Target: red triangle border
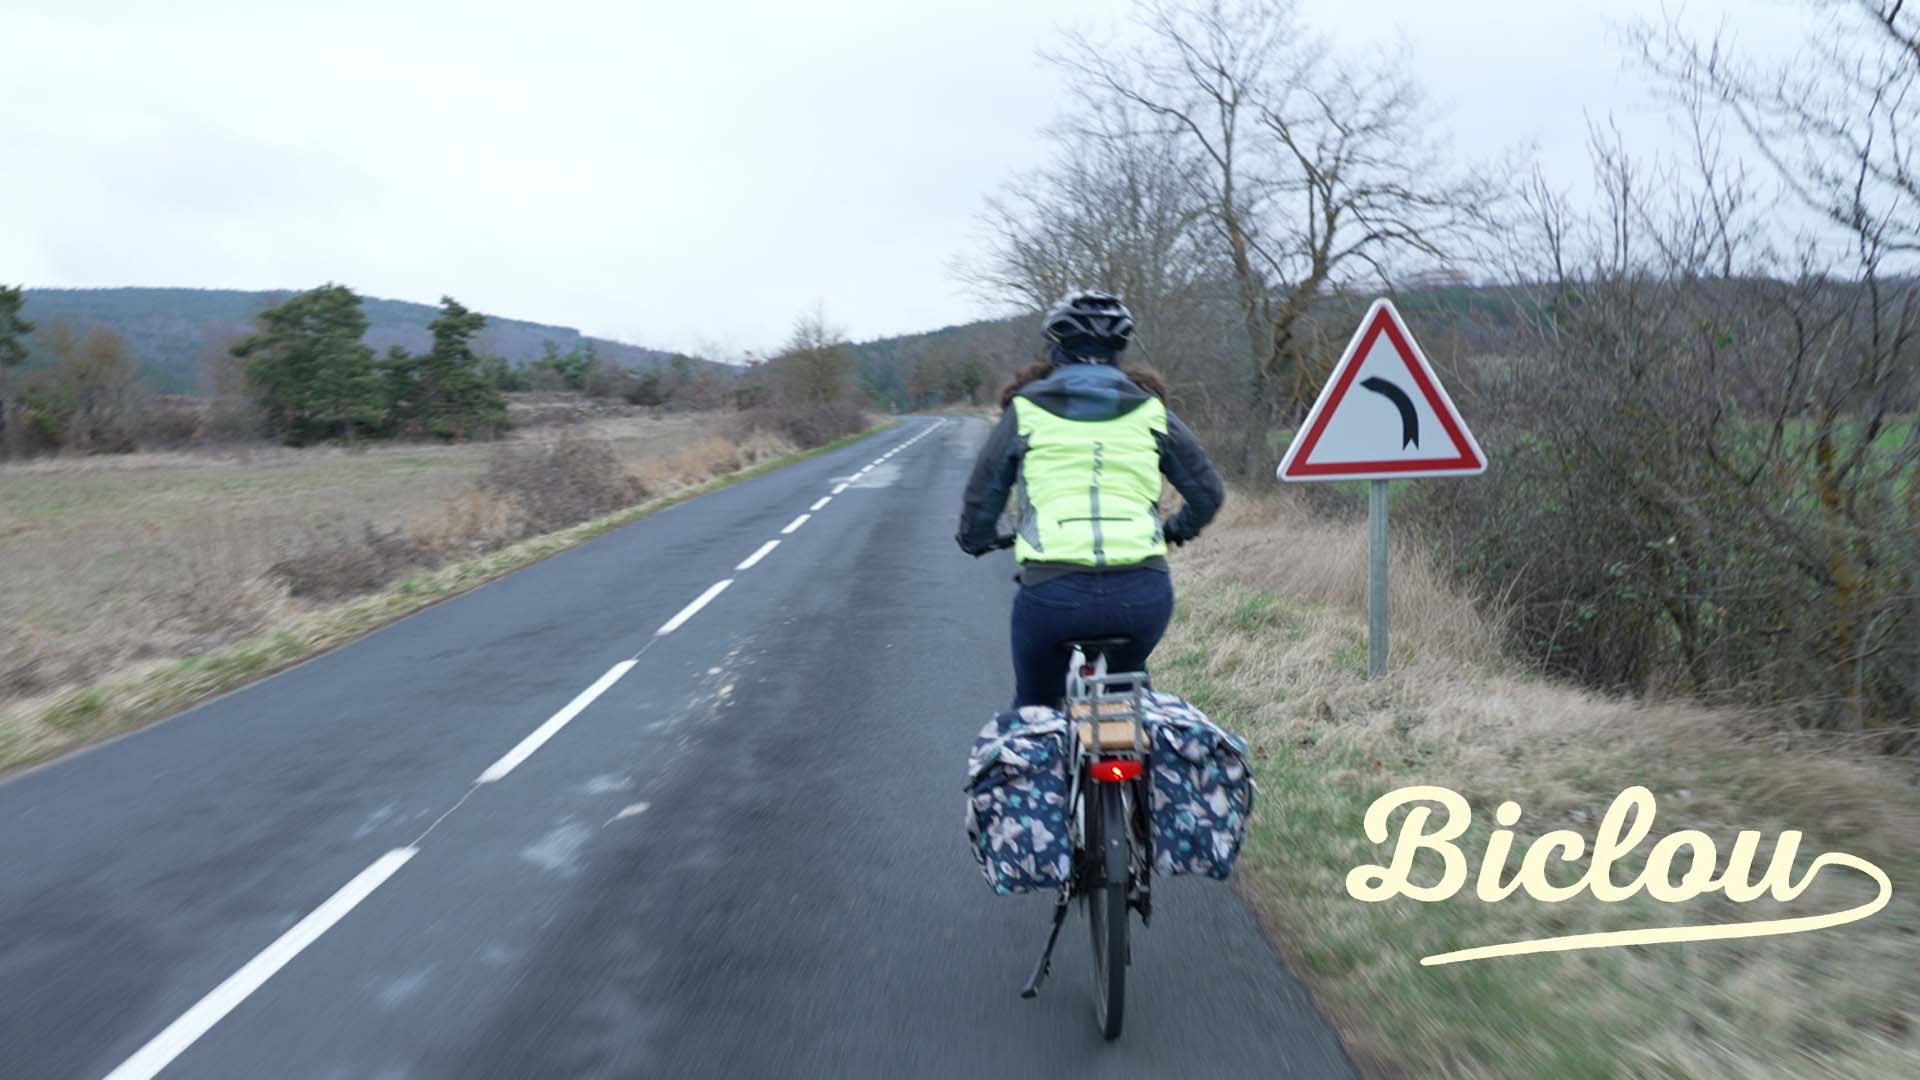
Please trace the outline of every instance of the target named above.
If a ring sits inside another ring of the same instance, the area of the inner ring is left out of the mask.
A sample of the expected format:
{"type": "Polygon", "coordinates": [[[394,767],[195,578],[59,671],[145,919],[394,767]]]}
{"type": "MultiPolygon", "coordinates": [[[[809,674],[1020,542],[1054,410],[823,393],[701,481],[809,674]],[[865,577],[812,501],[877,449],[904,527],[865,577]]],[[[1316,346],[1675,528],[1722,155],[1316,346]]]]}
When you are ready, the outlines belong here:
{"type": "Polygon", "coordinates": [[[1322,402],[1315,405],[1312,427],[1303,434],[1297,452],[1289,452],[1282,479],[1350,478],[1361,479],[1381,474],[1401,475],[1443,471],[1484,470],[1487,464],[1472,438],[1466,434],[1450,401],[1430,378],[1418,351],[1404,332],[1391,305],[1383,301],[1376,304],[1372,320],[1361,339],[1344,356],[1340,380],[1322,402]],[[1457,453],[1453,458],[1312,463],[1313,451],[1382,332],[1386,334],[1417,387],[1440,422],[1457,453]]]}

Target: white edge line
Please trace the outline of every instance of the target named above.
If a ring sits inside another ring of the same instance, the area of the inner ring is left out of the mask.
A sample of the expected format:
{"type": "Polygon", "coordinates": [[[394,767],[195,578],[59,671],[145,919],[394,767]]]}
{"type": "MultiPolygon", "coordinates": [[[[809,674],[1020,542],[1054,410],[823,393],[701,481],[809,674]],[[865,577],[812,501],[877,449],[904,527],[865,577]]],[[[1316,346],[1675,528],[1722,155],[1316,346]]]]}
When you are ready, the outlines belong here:
{"type": "Polygon", "coordinates": [[[732,584],[732,579],[724,579],[711,586],[697,598],[686,606],[655,632],[656,637],[667,635],[676,630],[724,590],[732,584]]]}
{"type": "Polygon", "coordinates": [[[150,1080],[314,941],[320,937],[417,854],[418,848],[396,848],[381,856],[167,1026],[107,1076],[106,1080],[150,1080]]]}
{"type": "Polygon", "coordinates": [[[560,730],[631,669],[637,661],[630,659],[617,664],[490,766],[476,779],[475,783],[490,783],[502,779],[560,730]]]}
{"type": "Polygon", "coordinates": [[[807,522],[810,518],[812,514],[801,514],[784,528],[781,531],[783,535],[791,534],[807,522]]]}
{"type": "Polygon", "coordinates": [[[743,571],[752,567],[760,561],[780,544],[780,540],[769,540],[745,560],[736,566],[736,572],[743,571]]]}
{"type": "Polygon", "coordinates": [[[821,498],[814,503],[809,509],[813,512],[817,512],[826,506],[831,500],[833,496],[829,495],[821,498]]]}

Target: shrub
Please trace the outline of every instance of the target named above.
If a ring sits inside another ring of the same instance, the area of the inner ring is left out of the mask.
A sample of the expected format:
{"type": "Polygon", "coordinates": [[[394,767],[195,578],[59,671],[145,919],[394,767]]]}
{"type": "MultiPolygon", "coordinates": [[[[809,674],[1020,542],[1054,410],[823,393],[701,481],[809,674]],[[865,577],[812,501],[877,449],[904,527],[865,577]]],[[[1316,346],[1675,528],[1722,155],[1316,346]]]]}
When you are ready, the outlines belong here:
{"type": "Polygon", "coordinates": [[[869,425],[865,410],[850,399],[820,403],[784,403],[752,410],[747,413],[747,430],[762,430],[775,434],[801,448],[811,448],[863,430],[869,425]]]}
{"type": "Polygon", "coordinates": [[[1453,540],[1459,569],[1510,602],[1515,643],[1549,670],[1609,689],[1695,693],[1709,700],[1790,704],[1798,721],[1820,727],[1888,730],[1894,746],[1920,707],[1920,612],[1913,601],[1920,570],[1919,442],[1901,408],[1914,386],[1908,357],[1889,354],[1869,289],[1809,278],[1794,282],[1665,280],[1623,275],[1567,284],[1540,315],[1544,330],[1518,348],[1529,362],[1476,387],[1496,467],[1483,479],[1420,486],[1409,509],[1453,540]]]}
{"type": "Polygon", "coordinates": [[[409,569],[430,563],[432,554],[397,529],[382,529],[368,522],[356,532],[332,526],[320,526],[306,545],[269,568],[269,576],[284,582],[291,596],[324,601],[338,600],[378,590],[409,569]]]}
{"type": "Polygon", "coordinates": [[[190,445],[200,440],[206,425],[201,406],[195,399],[177,396],[157,396],[149,400],[148,407],[140,416],[136,440],[142,448],[176,448],[190,445]]]}
{"type": "Polygon", "coordinates": [[[533,535],[559,529],[624,508],[646,497],[647,488],[627,471],[610,444],[570,427],[550,442],[529,441],[504,445],[493,454],[487,474],[479,481],[480,489],[514,506],[521,535],[533,535]]]}
{"type": "Polygon", "coordinates": [[[88,453],[119,453],[134,450],[145,402],[136,384],[138,370],[123,338],[109,329],[96,327],[79,336],[64,322],[49,324],[43,338],[55,364],[25,380],[20,396],[39,439],[63,449],[88,453]]]}

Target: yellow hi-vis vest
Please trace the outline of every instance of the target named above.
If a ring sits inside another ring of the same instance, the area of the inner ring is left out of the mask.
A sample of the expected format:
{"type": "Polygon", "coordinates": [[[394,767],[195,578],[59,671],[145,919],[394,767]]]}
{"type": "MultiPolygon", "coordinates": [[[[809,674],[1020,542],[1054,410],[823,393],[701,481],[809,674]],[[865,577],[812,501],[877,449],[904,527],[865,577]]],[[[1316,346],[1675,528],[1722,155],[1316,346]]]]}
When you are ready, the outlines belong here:
{"type": "Polygon", "coordinates": [[[1018,395],[1012,403],[1025,447],[1020,473],[1020,522],[1015,550],[1018,561],[1101,566],[1135,564],[1167,552],[1156,507],[1161,488],[1157,434],[1167,431],[1166,409],[1158,399],[1150,399],[1122,416],[1106,420],[1070,420],[1056,415],[1018,395]]]}

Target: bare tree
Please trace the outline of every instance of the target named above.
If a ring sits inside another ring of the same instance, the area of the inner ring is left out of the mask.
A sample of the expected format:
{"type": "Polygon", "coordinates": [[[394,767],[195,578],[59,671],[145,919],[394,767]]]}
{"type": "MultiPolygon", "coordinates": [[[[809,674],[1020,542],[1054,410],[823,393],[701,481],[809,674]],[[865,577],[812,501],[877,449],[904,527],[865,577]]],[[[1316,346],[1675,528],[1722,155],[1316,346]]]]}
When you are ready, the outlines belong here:
{"type": "Polygon", "coordinates": [[[56,319],[40,331],[41,341],[55,363],[29,380],[22,398],[62,449],[91,453],[128,451],[134,448],[143,401],[137,385],[137,367],[122,336],[105,327],[92,327],[81,335],[64,319],[56,319]]]}
{"type": "Polygon", "coordinates": [[[266,432],[265,415],[247,378],[245,358],[234,355],[233,350],[246,336],[243,331],[230,330],[209,335],[198,352],[202,395],[207,399],[206,435],[213,441],[245,442],[262,438],[266,432]]]}
{"type": "Polygon", "coordinates": [[[1069,127],[1058,130],[1056,160],[1047,168],[1015,179],[989,200],[981,219],[987,236],[984,256],[955,268],[982,297],[1030,310],[1042,309],[1073,288],[1101,288],[1124,296],[1147,332],[1185,319],[1223,268],[1215,261],[1207,215],[1192,200],[1195,164],[1183,155],[1182,141],[1166,133],[1127,128],[1127,115],[1110,110],[1097,134],[1069,127]]]}
{"type": "Polygon", "coordinates": [[[806,406],[829,404],[845,400],[856,392],[853,382],[854,358],[845,331],[829,322],[823,306],[817,306],[799,317],[785,347],[768,364],[778,374],[778,391],[783,402],[806,406]]]}
{"type": "Polygon", "coordinates": [[[1920,427],[1911,416],[1920,400],[1920,296],[1912,276],[1920,249],[1920,166],[1909,138],[1920,118],[1920,16],[1901,0],[1809,0],[1809,8],[1834,15],[1799,57],[1771,64],[1745,59],[1724,38],[1693,40],[1674,23],[1638,25],[1634,35],[1642,60],[1681,100],[1715,104],[1738,122],[1789,194],[1828,226],[1802,237],[1796,273],[1800,286],[1785,298],[1796,321],[1769,447],[1768,464],[1803,483],[1817,498],[1817,557],[1806,568],[1824,583],[1832,600],[1823,648],[1846,676],[1848,710],[1857,724],[1871,726],[1883,721],[1866,682],[1890,648],[1906,668],[1905,700],[1920,698],[1920,492],[1920,427]]]}
{"type": "MultiPolygon", "coordinates": [[[[1188,148],[1199,167],[1189,173],[1195,205],[1208,215],[1236,288],[1249,363],[1241,472],[1258,472],[1265,463],[1267,432],[1276,421],[1303,408],[1312,393],[1316,300],[1366,278],[1388,283],[1398,260],[1439,260],[1479,224],[1493,189],[1475,175],[1447,170],[1427,126],[1422,96],[1399,58],[1383,57],[1366,67],[1380,74],[1356,78],[1323,40],[1302,32],[1290,0],[1139,0],[1133,20],[1138,42],[1114,46],[1077,34],[1053,60],[1074,77],[1088,115],[1105,117],[1120,109],[1140,118],[1123,129],[1168,132],[1188,148]]],[[[1111,123],[1082,129],[1110,138],[1111,123]]]]}
{"type": "MultiPolygon", "coordinates": [[[[1834,142],[1838,131],[1870,132],[1887,113],[1886,88],[1906,81],[1880,61],[1920,69],[1920,55],[1873,44],[1882,24],[1870,18],[1833,30],[1809,55],[1775,70],[1740,62],[1723,43],[1695,43],[1671,26],[1638,29],[1641,53],[1673,97],[1689,148],[1675,161],[1637,159],[1610,124],[1591,127],[1594,193],[1585,211],[1537,175],[1522,194],[1525,247],[1511,258],[1529,317],[1511,351],[1522,360],[1477,386],[1502,465],[1497,481],[1436,491],[1434,500],[1484,573],[1511,591],[1520,641],[1547,665],[1602,685],[1641,690],[1673,689],[1776,706],[1810,724],[1882,733],[1888,746],[1912,745],[1920,726],[1920,436],[1913,421],[1920,402],[1920,303],[1903,246],[1920,215],[1898,184],[1898,156],[1881,135],[1834,142]],[[1770,199],[1735,148],[1744,133],[1781,187],[1770,199]],[[1840,65],[1840,42],[1872,45],[1840,65]],[[1781,203],[1816,212],[1782,215],[1781,203]]],[[[1854,3],[1854,13],[1890,8],[1854,3]]]]}

